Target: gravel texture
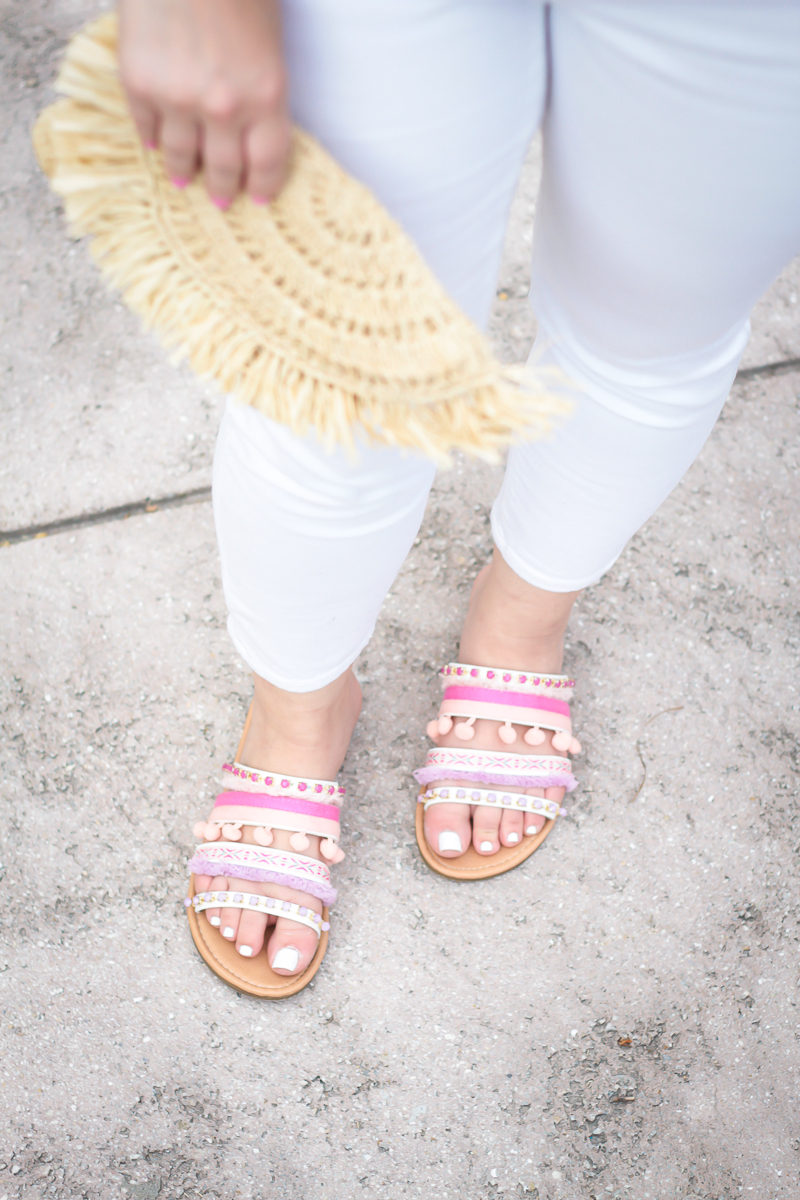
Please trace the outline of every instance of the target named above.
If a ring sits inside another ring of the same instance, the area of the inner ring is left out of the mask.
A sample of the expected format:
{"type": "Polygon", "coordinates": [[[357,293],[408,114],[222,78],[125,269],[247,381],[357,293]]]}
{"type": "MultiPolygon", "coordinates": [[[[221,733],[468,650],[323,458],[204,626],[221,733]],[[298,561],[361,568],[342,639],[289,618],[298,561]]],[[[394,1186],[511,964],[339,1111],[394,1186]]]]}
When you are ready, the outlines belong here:
{"type": "MultiPolygon", "coordinates": [[[[366,703],[345,768],[347,848],[329,955],[311,987],[275,1006],[236,994],[211,975],[192,948],[181,904],[192,821],[206,809],[219,762],[235,747],[248,701],[248,677],[227,639],[209,503],[170,507],[0,547],[3,583],[0,617],[3,931],[0,967],[0,1200],[340,1199],[733,1200],[794,1200],[800,1190],[798,1108],[798,538],[799,262],[794,263],[759,304],[744,369],[716,431],[681,486],[574,614],[567,662],[579,681],[575,717],[585,749],[567,818],[525,867],[479,886],[455,885],[427,871],[414,846],[412,770],[425,753],[424,726],[438,692],[434,669],[454,652],[470,583],[490,548],[488,513],[499,471],[463,462],[437,482],[424,527],[387,601],[375,637],[357,665],[366,703]]],[[[3,454],[0,463],[0,525],[7,530],[207,486],[219,398],[173,368],[99,282],[82,247],[66,243],[56,205],[34,167],[27,132],[66,33],[93,10],[85,3],[2,5],[0,103],[13,116],[2,145],[3,454]]],[[[538,160],[534,148],[516,201],[492,331],[503,355],[520,356],[531,341],[524,269],[538,160]]]]}

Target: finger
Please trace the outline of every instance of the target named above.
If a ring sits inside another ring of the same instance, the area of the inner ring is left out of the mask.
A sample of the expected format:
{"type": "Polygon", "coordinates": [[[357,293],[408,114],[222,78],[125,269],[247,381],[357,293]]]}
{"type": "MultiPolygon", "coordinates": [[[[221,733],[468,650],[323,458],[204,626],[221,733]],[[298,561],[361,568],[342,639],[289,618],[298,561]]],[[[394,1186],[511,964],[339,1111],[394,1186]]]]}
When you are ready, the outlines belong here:
{"type": "Polygon", "coordinates": [[[162,120],[160,135],[165,170],[170,179],[179,186],[184,186],[193,179],[197,169],[200,144],[199,132],[194,120],[173,110],[165,113],[162,120]]]}
{"type": "Polygon", "coordinates": [[[291,142],[291,132],[288,121],[270,121],[252,127],[244,134],[244,188],[256,203],[268,203],[276,197],[285,183],[288,173],[291,142]]]}
{"type": "Polygon", "coordinates": [[[239,189],[243,171],[243,155],[240,129],[229,121],[223,122],[207,121],[203,129],[202,152],[205,186],[212,201],[220,208],[227,208],[235,197],[239,189]]]}
{"type": "Polygon", "coordinates": [[[157,147],[159,138],[159,116],[157,111],[152,105],[129,94],[128,99],[131,115],[142,143],[148,148],[153,149],[157,147]]]}

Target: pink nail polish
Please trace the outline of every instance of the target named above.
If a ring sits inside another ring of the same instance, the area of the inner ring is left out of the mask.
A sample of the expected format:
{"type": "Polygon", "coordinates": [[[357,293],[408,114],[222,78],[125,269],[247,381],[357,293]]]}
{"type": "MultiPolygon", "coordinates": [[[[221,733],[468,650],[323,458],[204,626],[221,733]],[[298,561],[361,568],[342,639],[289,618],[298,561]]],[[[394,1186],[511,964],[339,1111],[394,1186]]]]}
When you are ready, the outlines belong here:
{"type": "Polygon", "coordinates": [[[171,181],[173,185],[180,189],[183,189],[188,186],[189,180],[185,178],[181,177],[171,177],[171,181]]]}
{"type": "Polygon", "coordinates": [[[226,198],[211,197],[212,201],[220,210],[225,211],[230,207],[231,201],[226,198]]]}
{"type": "Polygon", "coordinates": [[[152,150],[157,149],[157,142],[153,140],[148,140],[144,143],[147,148],[152,150]]]}
{"type": "Polygon", "coordinates": [[[259,206],[266,206],[269,202],[265,197],[253,195],[251,199],[253,203],[259,206]]]}

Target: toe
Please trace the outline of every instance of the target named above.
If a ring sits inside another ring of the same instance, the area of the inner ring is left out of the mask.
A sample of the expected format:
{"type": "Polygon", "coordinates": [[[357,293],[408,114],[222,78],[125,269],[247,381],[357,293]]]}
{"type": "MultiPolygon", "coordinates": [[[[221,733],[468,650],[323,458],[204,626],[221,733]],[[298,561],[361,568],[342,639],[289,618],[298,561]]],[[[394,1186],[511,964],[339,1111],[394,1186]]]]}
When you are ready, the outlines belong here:
{"type": "Polygon", "coordinates": [[[426,840],[433,851],[442,857],[453,858],[463,854],[469,845],[471,836],[470,825],[470,811],[467,804],[438,804],[432,806],[425,815],[424,826],[426,840]]]}
{"type": "MultiPolygon", "coordinates": [[[[540,815],[528,812],[524,814],[524,831],[525,835],[530,836],[536,835],[541,829],[545,822],[545,818],[540,815]]],[[[538,788],[526,789],[525,794],[534,797],[545,797],[545,790],[538,788]]]]}
{"type": "Polygon", "coordinates": [[[312,959],[317,947],[318,939],[313,930],[299,923],[280,916],[276,922],[275,928],[270,938],[267,951],[269,960],[273,968],[279,975],[294,975],[304,970],[312,959]]]}
{"type": "Polygon", "coordinates": [[[475,849],[482,854],[490,854],[497,851],[499,844],[500,810],[486,806],[477,805],[473,810],[472,827],[472,841],[475,849]]]}
{"type": "MultiPolygon", "coordinates": [[[[196,890],[201,891],[205,890],[212,891],[228,891],[228,879],[225,877],[218,877],[198,876],[196,879],[196,890]]],[[[220,908],[208,908],[204,913],[206,919],[214,928],[219,928],[221,921],[220,908]]]]}
{"type": "Polygon", "coordinates": [[[246,910],[241,910],[236,940],[236,946],[239,953],[244,957],[255,957],[262,948],[266,931],[268,919],[266,913],[246,910]]]}
{"type": "MultiPolygon", "coordinates": [[[[220,924],[219,928],[222,936],[231,941],[236,940],[241,914],[241,910],[237,908],[221,908],[219,912],[220,924]]],[[[227,887],[227,880],[221,880],[214,878],[212,890],[235,890],[237,881],[233,881],[234,887],[231,889],[227,887]]]]}
{"type": "Polygon", "coordinates": [[[503,810],[501,814],[499,834],[500,842],[506,846],[513,846],[520,842],[523,836],[524,816],[522,812],[511,810],[503,810]]]}

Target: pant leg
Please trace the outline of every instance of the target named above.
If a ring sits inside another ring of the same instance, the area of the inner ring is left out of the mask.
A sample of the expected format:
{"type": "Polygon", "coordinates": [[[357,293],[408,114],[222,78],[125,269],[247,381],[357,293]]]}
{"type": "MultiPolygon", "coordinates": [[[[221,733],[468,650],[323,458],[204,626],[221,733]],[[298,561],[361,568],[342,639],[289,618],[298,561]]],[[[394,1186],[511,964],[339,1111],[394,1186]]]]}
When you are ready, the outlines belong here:
{"type": "MultiPolygon", "coordinates": [[[[323,0],[284,0],[285,39],[293,113],[354,175],[366,183],[413,238],[451,296],[476,322],[484,323],[493,298],[507,212],[527,142],[540,120],[546,85],[543,7],[526,0],[323,0]]],[[[356,463],[344,453],[328,454],[313,437],[299,438],[254,411],[228,403],[215,455],[214,502],[230,633],[239,652],[256,672],[286,690],[306,691],[321,687],[341,673],[367,642],[385,594],[417,532],[434,470],[421,456],[362,445],[356,463]]]]}
{"type": "Polygon", "coordinates": [[[551,98],[544,124],[545,166],[535,234],[533,300],[540,327],[540,346],[579,384],[575,413],[553,440],[514,449],[493,515],[494,538],[509,563],[525,580],[550,590],[569,591],[594,581],[611,565],[629,538],[670,492],[699,452],[729,391],[749,330],[749,309],[800,244],[800,5],[766,0],[758,5],[712,2],[597,2],[554,4],[551,10],[551,98]]]}

